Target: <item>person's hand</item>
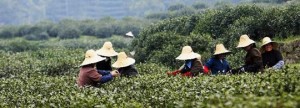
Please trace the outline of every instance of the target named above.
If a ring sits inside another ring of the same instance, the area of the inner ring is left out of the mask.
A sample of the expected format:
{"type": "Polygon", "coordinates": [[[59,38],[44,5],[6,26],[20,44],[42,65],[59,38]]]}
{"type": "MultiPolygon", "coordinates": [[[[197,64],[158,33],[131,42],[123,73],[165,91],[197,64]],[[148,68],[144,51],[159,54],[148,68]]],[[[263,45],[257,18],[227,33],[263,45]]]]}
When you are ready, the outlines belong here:
{"type": "Polygon", "coordinates": [[[245,70],[243,66],[242,68],[241,66],[240,71],[245,72],[245,70]]]}
{"type": "Polygon", "coordinates": [[[121,74],[116,70],[112,70],[114,71],[111,71],[112,76],[115,77],[119,76],[121,74]]]}

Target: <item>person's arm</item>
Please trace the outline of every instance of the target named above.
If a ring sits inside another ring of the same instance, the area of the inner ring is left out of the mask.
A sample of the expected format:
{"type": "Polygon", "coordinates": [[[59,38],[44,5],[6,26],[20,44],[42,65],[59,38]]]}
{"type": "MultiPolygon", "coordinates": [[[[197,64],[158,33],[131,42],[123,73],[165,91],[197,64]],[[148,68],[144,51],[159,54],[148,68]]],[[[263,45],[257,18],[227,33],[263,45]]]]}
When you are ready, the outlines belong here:
{"type": "Polygon", "coordinates": [[[210,58],[203,67],[203,72],[206,74],[208,74],[210,69],[211,69],[213,62],[213,60],[214,59],[210,58]]]}
{"type": "Polygon", "coordinates": [[[185,64],[184,64],[177,70],[182,70],[184,68],[185,64]]]}
{"type": "Polygon", "coordinates": [[[226,73],[230,71],[231,69],[231,68],[228,62],[226,60],[226,65],[227,65],[226,69],[226,73]]]}
{"type": "Polygon", "coordinates": [[[94,70],[90,72],[88,76],[90,77],[88,78],[90,78],[94,81],[96,82],[105,83],[113,79],[113,78],[111,74],[105,75],[104,76],[100,74],[95,70],[94,70]]]}
{"type": "Polygon", "coordinates": [[[274,69],[281,69],[284,65],[284,63],[282,55],[279,51],[275,50],[276,51],[275,55],[278,61],[274,66],[271,67],[274,69]]]}
{"type": "Polygon", "coordinates": [[[284,66],[284,62],[285,61],[281,60],[278,62],[273,66],[271,67],[274,69],[280,69],[284,66]]]}
{"type": "Polygon", "coordinates": [[[102,84],[112,80],[113,78],[112,74],[107,74],[109,75],[102,76],[100,80],[101,85],[102,84]]]}
{"type": "Polygon", "coordinates": [[[104,70],[97,70],[99,74],[103,75],[107,75],[110,74],[110,71],[104,70]]]}

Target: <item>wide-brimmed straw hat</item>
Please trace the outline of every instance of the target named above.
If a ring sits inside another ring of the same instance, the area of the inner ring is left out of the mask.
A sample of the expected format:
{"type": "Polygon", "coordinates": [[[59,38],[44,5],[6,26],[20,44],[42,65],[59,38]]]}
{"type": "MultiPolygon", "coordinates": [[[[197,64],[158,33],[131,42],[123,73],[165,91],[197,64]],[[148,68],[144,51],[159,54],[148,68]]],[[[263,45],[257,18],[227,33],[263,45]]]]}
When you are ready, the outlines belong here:
{"type": "Polygon", "coordinates": [[[240,48],[250,46],[248,45],[252,44],[256,42],[254,41],[251,39],[250,39],[248,35],[244,35],[240,36],[240,38],[239,43],[237,47],[238,48],[240,48]]]}
{"type": "Polygon", "coordinates": [[[134,37],[133,33],[130,31],[129,32],[124,35],[131,37],[134,37]]]}
{"type": "Polygon", "coordinates": [[[262,50],[260,51],[264,51],[264,46],[270,43],[271,43],[273,48],[276,49],[277,49],[278,45],[278,43],[274,41],[273,41],[268,37],[264,37],[262,41],[262,45],[260,49],[262,50]]]}
{"type": "Polygon", "coordinates": [[[85,59],[84,60],[80,66],[80,67],[83,66],[91,64],[96,63],[100,61],[105,60],[105,58],[103,57],[98,56],[95,51],[91,49],[91,50],[86,51],[85,55],[85,59]]]}
{"type": "Polygon", "coordinates": [[[118,55],[117,61],[112,65],[112,67],[119,68],[126,67],[131,65],[135,63],[135,59],[128,57],[125,52],[120,52],[118,55]]]}
{"type": "Polygon", "coordinates": [[[225,54],[232,53],[230,51],[225,48],[223,44],[217,44],[216,46],[215,53],[213,55],[225,54]]]}
{"type": "Polygon", "coordinates": [[[197,53],[194,53],[191,47],[189,46],[184,46],[182,49],[182,50],[181,54],[175,59],[182,60],[186,60],[198,58],[201,58],[201,55],[197,53]]]}
{"type": "Polygon", "coordinates": [[[102,48],[96,51],[97,54],[103,56],[110,57],[118,55],[118,53],[114,51],[113,46],[111,42],[105,42],[102,47],[102,48]]]}

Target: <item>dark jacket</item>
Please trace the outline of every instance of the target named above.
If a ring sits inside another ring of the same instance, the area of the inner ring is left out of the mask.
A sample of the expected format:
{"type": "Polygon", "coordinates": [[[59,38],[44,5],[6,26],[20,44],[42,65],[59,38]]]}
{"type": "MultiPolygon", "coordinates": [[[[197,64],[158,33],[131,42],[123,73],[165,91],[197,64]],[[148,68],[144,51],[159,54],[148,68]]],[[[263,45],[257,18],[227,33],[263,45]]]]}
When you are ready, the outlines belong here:
{"type": "Polygon", "coordinates": [[[130,66],[119,68],[118,70],[122,78],[123,77],[131,77],[139,75],[138,74],[138,72],[133,65],[130,65],[130,66]]]}
{"type": "Polygon", "coordinates": [[[97,70],[105,70],[112,71],[111,62],[111,61],[110,57],[106,57],[106,60],[101,61],[97,63],[96,62],[96,66],[97,70]]]}
{"type": "Polygon", "coordinates": [[[284,59],[283,58],[281,54],[278,50],[274,50],[273,48],[273,50],[268,52],[264,52],[262,55],[263,62],[263,66],[267,68],[271,67],[275,65],[280,61],[284,59]]]}
{"type": "Polygon", "coordinates": [[[205,66],[206,66],[211,70],[211,74],[215,75],[219,73],[226,74],[230,69],[228,62],[224,59],[222,61],[214,57],[212,58],[211,58],[207,61],[209,62],[206,62],[205,66]]]}
{"type": "Polygon", "coordinates": [[[262,72],[263,70],[263,64],[262,57],[260,51],[256,48],[251,48],[247,53],[245,57],[245,65],[243,67],[246,72],[251,72],[256,73],[260,71],[262,72]]]}
{"type": "Polygon", "coordinates": [[[191,72],[192,74],[192,76],[196,76],[200,74],[198,73],[203,73],[203,66],[201,62],[197,59],[193,59],[192,62],[191,68],[188,68],[185,64],[184,67],[185,68],[181,69],[180,73],[191,72]]]}

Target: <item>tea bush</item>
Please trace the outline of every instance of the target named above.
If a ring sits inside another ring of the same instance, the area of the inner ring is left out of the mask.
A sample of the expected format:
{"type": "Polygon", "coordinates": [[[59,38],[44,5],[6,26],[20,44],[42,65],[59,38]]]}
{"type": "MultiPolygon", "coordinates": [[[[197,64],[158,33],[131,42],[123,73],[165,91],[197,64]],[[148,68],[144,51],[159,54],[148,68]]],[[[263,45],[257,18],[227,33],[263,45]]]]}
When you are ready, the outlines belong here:
{"type": "Polygon", "coordinates": [[[224,75],[218,76],[202,76],[194,78],[169,77],[163,72],[162,68],[147,64],[143,64],[143,66],[137,68],[141,73],[145,73],[142,71],[148,71],[148,74],[143,74],[135,78],[117,78],[110,82],[102,85],[98,88],[88,87],[79,89],[75,83],[77,76],[73,74],[53,77],[42,75],[32,77],[28,77],[23,74],[8,78],[1,78],[0,93],[1,107],[231,107],[299,107],[300,96],[299,70],[291,68],[280,71],[271,71],[261,74],[224,75]]]}
{"type": "MultiPolygon", "coordinates": [[[[0,107],[231,107],[299,107],[300,85],[299,80],[300,76],[299,68],[288,66],[284,69],[278,71],[266,70],[265,73],[253,74],[248,73],[237,75],[227,75],[211,76],[203,75],[193,78],[187,78],[178,76],[174,77],[167,76],[166,72],[172,71],[176,69],[159,63],[153,63],[149,62],[143,63],[136,63],[136,67],[140,75],[134,78],[115,78],[113,81],[103,84],[98,88],[91,87],[81,88],[77,88],[76,81],[79,70],[78,66],[84,59],[84,54],[86,50],[82,49],[52,48],[54,49],[47,48],[34,51],[16,52],[8,52],[0,50],[0,107]]],[[[114,56],[113,62],[117,59],[114,56]]],[[[186,41],[190,41],[188,38],[186,41]]]]}

